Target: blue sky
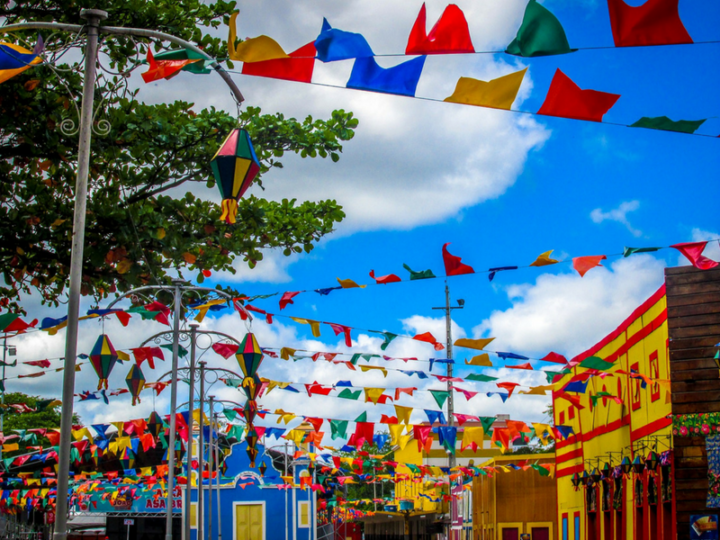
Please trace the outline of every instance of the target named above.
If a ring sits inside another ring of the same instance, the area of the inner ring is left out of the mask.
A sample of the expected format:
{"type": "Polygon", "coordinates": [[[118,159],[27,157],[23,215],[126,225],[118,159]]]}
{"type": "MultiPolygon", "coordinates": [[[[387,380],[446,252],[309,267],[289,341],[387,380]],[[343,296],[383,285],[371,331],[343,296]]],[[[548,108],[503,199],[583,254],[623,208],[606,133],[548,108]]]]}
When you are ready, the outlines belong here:
{"type": "MultiPolygon", "coordinates": [[[[288,258],[272,253],[253,272],[240,267],[238,276],[215,275],[209,283],[226,282],[249,295],[336,286],[338,277],[369,283],[368,271],[408,278],[402,264],[443,275],[442,244],[451,241],[450,252],[479,271],[495,266],[526,265],[550,248],[560,257],[621,253],[624,246],[666,246],[673,243],[720,237],[716,203],[720,194],[720,139],[708,138],[527,115],[234,75],[249,104],[298,117],[327,117],[335,107],[354,111],[360,122],[356,138],[346,144],[341,163],[286,157],[284,168],[265,176],[266,192],[251,188],[259,197],[309,199],[335,198],[346,208],[347,220],[311,254],[288,258]]],[[[466,309],[454,313],[455,336],[496,336],[496,350],[509,350],[535,357],[553,350],[571,356],[591,347],[663,283],[663,267],[680,264],[674,249],[610,261],[581,278],[567,264],[500,273],[491,284],[485,274],[450,278],[453,299],[464,298],[466,309]]],[[[540,106],[558,66],[581,87],[623,95],[605,120],[629,124],[643,116],[669,116],[672,120],[710,118],[698,132],[720,135],[720,44],[580,51],[570,55],[533,59],[496,55],[428,58],[417,95],[440,98],[450,95],[459,75],[488,79],[530,66],[515,106],[535,112],[540,106]]],[[[289,52],[315,38],[325,15],[336,28],[363,33],[377,53],[401,52],[422,2],[393,1],[317,2],[240,2],[239,36],[271,35],[289,52]]],[[[444,282],[439,279],[333,292],[330,296],[303,293],[282,314],[404,334],[429,331],[444,341],[444,324],[432,307],[444,305],[444,282]]],[[[525,0],[488,0],[484,2],[457,2],[466,14],[476,50],[504,48],[514,35],[524,12],[525,0]]],[[[612,38],[605,1],[544,1],[562,22],[572,47],[612,46],[612,38]]],[[[400,376],[351,373],[333,366],[302,361],[291,365],[267,358],[261,375],[280,380],[329,383],[350,378],[367,386],[419,385],[400,376]]],[[[151,101],[187,98],[200,108],[212,105],[234,110],[219,81],[183,73],[177,78],[141,87],[141,98],[151,101]]],[[[308,327],[281,320],[271,327],[258,320],[253,327],[263,346],[347,352],[347,348],[324,326],[322,338],[313,340],[308,327]]],[[[720,2],[680,0],[681,17],[695,41],[720,40],[720,2]]],[[[537,413],[550,398],[535,396],[510,400],[505,404],[479,397],[458,407],[461,412],[484,415],[507,412],[520,419],[542,419],[537,413]]],[[[339,418],[354,418],[352,404],[329,398],[307,398],[274,393],[264,405],[316,415],[332,404],[339,418]]],[[[63,334],[55,337],[27,336],[26,359],[61,354],[63,334]]],[[[344,85],[353,63],[316,64],[315,81],[344,85]]],[[[394,356],[437,356],[430,346],[398,340],[388,352],[394,356]]],[[[224,314],[205,321],[204,326],[243,335],[244,328],[235,315],[224,314]]],[[[118,412],[95,402],[81,405],[82,418],[113,421],[118,412]]],[[[137,326],[136,335],[109,323],[116,348],[137,346],[135,337],[150,331],[137,326]]],[[[543,384],[543,374],[512,372],[498,364],[492,373],[528,384],[543,384]]],[[[378,351],[379,339],[354,331],[355,351],[378,351]]],[[[54,382],[33,379],[16,388],[52,394],[54,382]]],[[[428,1],[428,25],[434,24],[446,4],[428,1]]],[[[94,343],[98,329],[82,332],[80,351],[94,343]]],[[[279,296],[255,305],[276,313],[279,296]]],[[[82,374],[78,389],[92,388],[93,375],[82,374]]],[[[192,189],[201,196],[217,199],[218,195],[202,187],[192,189]]],[[[413,407],[435,408],[421,395],[413,407]]],[[[136,410],[146,414],[153,401],[146,400],[136,410]]],[[[120,374],[114,374],[111,386],[124,386],[120,374]]],[[[718,260],[720,251],[715,244],[707,253],[718,260]]],[[[386,68],[397,60],[381,59],[386,68]]]]}

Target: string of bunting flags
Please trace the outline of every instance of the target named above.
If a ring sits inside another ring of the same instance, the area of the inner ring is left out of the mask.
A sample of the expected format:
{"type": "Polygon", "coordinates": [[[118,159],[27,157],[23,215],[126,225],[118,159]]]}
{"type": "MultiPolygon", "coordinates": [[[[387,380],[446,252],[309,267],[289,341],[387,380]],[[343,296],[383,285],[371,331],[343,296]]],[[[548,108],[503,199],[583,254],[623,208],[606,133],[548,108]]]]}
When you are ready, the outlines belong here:
{"type": "MultiPolygon", "coordinates": [[[[267,36],[249,38],[236,45],[236,13],[231,18],[229,24],[228,51],[230,60],[243,62],[242,74],[334,87],[385,93],[414,98],[427,55],[452,54],[476,54],[464,14],[456,5],[450,3],[430,32],[426,33],[426,11],[424,3],[410,34],[404,55],[376,55],[363,35],[333,28],[324,18],[321,32],[315,40],[289,54],[274,40],[267,36]],[[346,60],[354,60],[351,76],[344,87],[312,82],[316,58],[324,63],[346,60]],[[374,59],[378,56],[405,56],[417,56],[390,68],[383,68],[374,59]]],[[[667,117],[643,117],[630,124],[603,122],[603,118],[621,96],[613,93],[582,89],[561,70],[557,68],[543,106],[536,112],[511,109],[528,68],[488,81],[461,76],[453,93],[443,99],[420,98],[430,100],[508,110],[525,113],[623,125],[627,127],[653,129],[708,136],[695,133],[706,120],[672,120],[667,117]]],[[[648,3],[641,7],[629,7],[621,0],[610,0],[608,4],[615,47],[626,47],[689,44],[693,43],[679,16],[677,3],[670,0],[648,3]]],[[[526,58],[573,53],[579,49],[570,48],[564,28],[555,15],[535,0],[530,0],[515,38],[504,51],[495,51],[526,58]]],[[[185,69],[190,66],[178,66],[176,70],[185,69]]],[[[160,79],[163,72],[151,80],[160,79]]]]}

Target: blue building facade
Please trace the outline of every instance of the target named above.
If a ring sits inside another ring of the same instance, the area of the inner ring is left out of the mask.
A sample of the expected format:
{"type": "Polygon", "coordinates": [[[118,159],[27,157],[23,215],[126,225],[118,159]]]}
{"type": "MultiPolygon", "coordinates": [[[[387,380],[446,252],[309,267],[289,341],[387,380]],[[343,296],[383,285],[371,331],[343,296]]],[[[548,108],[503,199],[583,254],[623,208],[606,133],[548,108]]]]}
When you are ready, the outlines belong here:
{"type": "MultiPolygon", "coordinates": [[[[225,461],[226,469],[221,479],[219,490],[220,505],[218,510],[218,490],[213,481],[212,492],[208,488],[208,480],[204,479],[202,520],[204,527],[203,538],[209,538],[208,532],[212,529],[212,537],[227,540],[315,540],[316,497],[309,487],[304,491],[296,487],[288,490],[278,488],[285,483],[280,477],[284,474],[284,454],[270,452],[266,453],[263,445],[257,444],[258,454],[255,468],[251,468],[245,449],[245,443],[233,444],[225,461]],[[260,474],[258,468],[262,462],[268,467],[263,478],[260,474]],[[211,495],[212,503],[208,500],[211,495]]],[[[305,459],[294,461],[288,456],[289,469],[288,476],[293,476],[293,484],[299,485],[301,476],[306,476],[309,462],[305,459]]],[[[198,529],[198,490],[196,486],[191,491],[191,540],[199,540],[198,529]]]]}

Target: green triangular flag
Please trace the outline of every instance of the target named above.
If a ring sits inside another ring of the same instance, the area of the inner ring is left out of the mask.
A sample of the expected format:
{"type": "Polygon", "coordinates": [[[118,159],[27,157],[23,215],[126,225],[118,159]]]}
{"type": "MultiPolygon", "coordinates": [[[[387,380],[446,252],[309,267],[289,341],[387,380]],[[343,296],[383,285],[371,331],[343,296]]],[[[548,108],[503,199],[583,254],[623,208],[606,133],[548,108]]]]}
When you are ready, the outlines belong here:
{"type": "Polygon", "coordinates": [[[334,420],[330,419],[331,433],[331,437],[333,440],[339,438],[346,438],[346,434],[348,425],[348,421],[342,420],[334,420]]]}
{"type": "Polygon", "coordinates": [[[10,313],[6,313],[1,315],[0,316],[0,331],[3,331],[19,317],[19,315],[10,313]]]}
{"type": "Polygon", "coordinates": [[[362,392],[362,390],[357,390],[356,392],[352,392],[349,388],[345,388],[339,393],[337,397],[340,398],[354,400],[358,400],[362,392]]]}
{"type": "Polygon", "coordinates": [[[521,26],[518,31],[516,37],[508,46],[505,52],[512,55],[527,57],[533,57],[563,54],[574,52],[570,47],[564,30],[560,22],[550,11],[535,0],[530,0],[526,9],[521,26]]]}
{"type": "Polygon", "coordinates": [[[589,369],[593,369],[603,371],[607,370],[614,366],[613,362],[608,362],[598,357],[593,356],[585,359],[578,366],[589,369]]]}
{"type": "Polygon", "coordinates": [[[159,312],[155,311],[156,312],[151,312],[147,310],[141,306],[131,308],[127,309],[127,313],[132,313],[139,314],[143,320],[153,320],[157,316],[159,312]]]}
{"type": "Polygon", "coordinates": [[[449,392],[440,390],[429,390],[433,396],[438,405],[438,406],[442,408],[445,402],[449,396],[449,392]]]}
{"type": "Polygon", "coordinates": [[[235,420],[237,416],[238,412],[233,409],[223,409],[223,413],[226,418],[231,422],[235,420]]]}
{"type": "Polygon", "coordinates": [[[396,334],[391,333],[387,332],[375,331],[371,330],[371,332],[383,335],[384,341],[382,345],[381,346],[381,350],[385,351],[389,345],[397,336],[396,334]]]}
{"type": "Polygon", "coordinates": [[[359,353],[354,353],[350,361],[353,365],[357,365],[357,361],[358,362],[362,355],[359,353]]]}
{"type": "Polygon", "coordinates": [[[436,277],[431,270],[427,270],[419,272],[413,271],[407,264],[403,264],[403,268],[407,270],[410,274],[410,281],[414,280],[427,279],[436,278],[436,277]]]}
{"type": "Polygon", "coordinates": [[[655,252],[663,248],[658,247],[636,248],[628,247],[624,247],[623,256],[626,257],[636,253],[640,253],[655,252]]]}
{"type": "Polygon", "coordinates": [[[559,374],[559,372],[549,371],[545,371],[546,378],[548,383],[552,383],[555,376],[559,374]]]}
{"type": "Polygon", "coordinates": [[[481,374],[471,374],[464,378],[468,380],[483,382],[489,382],[497,380],[499,378],[481,374]]]}
{"type": "Polygon", "coordinates": [[[184,66],[180,71],[186,71],[195,74],[207,74],[211,73],[210,66],[212,62],[196,52],[185,49],[177,49],[155,54],[155,60],[197,60],[197,61],[184,66]]]}
{"type": "MultiPolygon", "coordinates": [[[[183,347],[180,344],[178,347],[178,354],[179,358],[183,358],[188,355],[188,350],[183,347]]],[[[172,353],[173,348],[173,344],[169,344],[165,345],[161,345],[160,347],[165,349],[171,352],[172,353]]]]}
{"type": "Polygon", "coordinates": [[[641,119],[630,125],[630,127],[654,129],[692,134],[707,120],[703,119],[694,121],[684,120],[674,121],[665,116],[659,117],[642,117],[641,119]]]}
{"type": "Polygon", "coordinates": [[[600,398],[605,397],[614,397],[609,393],[605,391],[601,391],[596,394],[590,396],[591,402],[592,400],[593,407],[597,407],[597,402],[600,398]]]}
{"type": "Polygon", "coordinates": [[[356,422],[367,422],[367,412],[365,411],[354,420],[356,422]]]}
{"type": "Polygon", "coordinates": [[[484,431],[485,435],[489,435],[491,431],[491,427],[494,423],[496,419],[495,417],[479,417],[481,423],[484,431]]]}

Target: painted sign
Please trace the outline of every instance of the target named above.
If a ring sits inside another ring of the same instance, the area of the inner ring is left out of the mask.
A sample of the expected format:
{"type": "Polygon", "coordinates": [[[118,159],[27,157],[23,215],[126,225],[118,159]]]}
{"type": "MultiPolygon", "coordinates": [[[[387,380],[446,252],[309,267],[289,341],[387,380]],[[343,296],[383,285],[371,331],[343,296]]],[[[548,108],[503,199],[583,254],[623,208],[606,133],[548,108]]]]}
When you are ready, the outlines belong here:
{"type": "MultiPolygon", "coordinates": [[[[135,499],[129,493],[117,496],[113,501],[109,497],[102,499],[100,494],[93,494],[89,500],[84,500],[76,504],[76,510],[82,512],[111,514],[114,513],[126,513],[130,512],[145,513],[156,513],[160,514],[166,512],[166,498],[163,496],[158,496],[157,490],[143,492],[138,489],[135,493],[135,499]]],[[[174,492],[173,505],[173,513],[181,513],[183,505],[182,494],[182,490],[176,488],[174,492]]]]}

